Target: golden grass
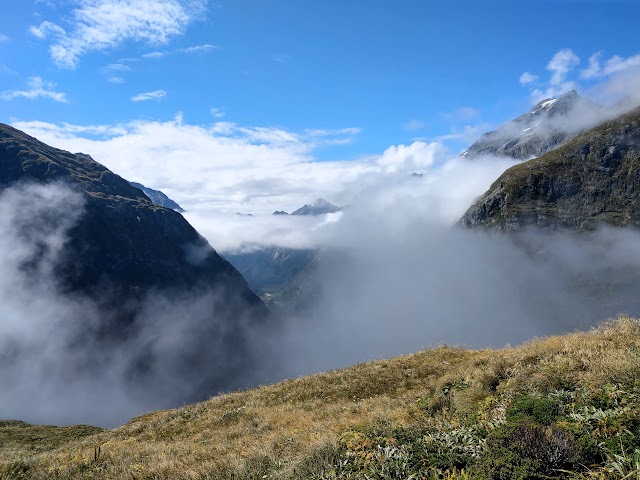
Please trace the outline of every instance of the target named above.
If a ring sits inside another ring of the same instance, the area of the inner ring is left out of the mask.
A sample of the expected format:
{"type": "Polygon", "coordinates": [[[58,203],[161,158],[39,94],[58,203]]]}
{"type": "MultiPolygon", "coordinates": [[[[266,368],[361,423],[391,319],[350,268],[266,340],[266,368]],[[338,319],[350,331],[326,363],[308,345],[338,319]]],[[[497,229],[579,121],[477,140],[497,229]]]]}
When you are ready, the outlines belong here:
{"type": "MultiPolygon", "coordinates": [[[[201,403],[178,409],[150,413],[134,419],[117,429],[86,435],[50,431],[50,438],[60,437],[58,443],[50,439],[34,449],[33,444],[0,424],[0,478],[31,478],[198,479],[301,478],[300,469],[311,461],[322,462],[343,433],[352,427],[385,421],[398,426],[439,421],[428,413],[433,409],[446,414],[448,401],[458,411],[476,414],[478,402],[512,398],[519,392],[546,392],[575,385],[592,386],[640,380],[640,321],[622,316],[588,332],[537,339],[519,347],[473,351],[442,347],[405,356],[358,365],[342,370],[310,376],[252,390],[222,395],[201,403]],[[454,397],[446,394],[448,387],[462,383],[467,387],[454,397]]],[[[493,407],[498,410],[505,407],[497,402],[493,407]]]]}

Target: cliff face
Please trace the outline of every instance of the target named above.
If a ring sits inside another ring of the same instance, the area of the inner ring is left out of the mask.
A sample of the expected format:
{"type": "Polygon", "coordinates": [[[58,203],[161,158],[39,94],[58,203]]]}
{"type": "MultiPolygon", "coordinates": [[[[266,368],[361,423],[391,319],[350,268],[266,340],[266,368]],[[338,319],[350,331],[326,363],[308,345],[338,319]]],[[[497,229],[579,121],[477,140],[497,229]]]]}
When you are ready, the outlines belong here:
{"type": "Polygon", "coordinates": [[[481,227],[509,231],[517,231],[530,226],[556,230],[591,230],[602,224],[640,227],[640,107],[590,130],[562,146],[537,158],[512,167],[496,180],[487,191],[469,208],[460,221],[461,225],[473,228],[481,227]]]}

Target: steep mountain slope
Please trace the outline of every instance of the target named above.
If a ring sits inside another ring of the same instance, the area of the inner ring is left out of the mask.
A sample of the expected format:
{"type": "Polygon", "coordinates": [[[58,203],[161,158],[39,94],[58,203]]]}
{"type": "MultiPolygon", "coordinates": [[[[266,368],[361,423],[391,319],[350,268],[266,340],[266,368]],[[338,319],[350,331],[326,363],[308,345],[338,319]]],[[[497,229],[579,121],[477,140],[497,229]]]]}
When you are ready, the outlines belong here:
{"type": "Polygon", "coordinates": [[[61,429],[0,421],[0,477],[45,479],[98,478],[121,479],[315,479],[322,480],[427,478],[434,479],[636,478],[639,471],[635,449],[640,448],[640,322],[622,317],[591,331],[539,339],[519,347],[473,351],[444,347],[396,358],[357,365],[347,369],[305,377],[247,391],[222,395],[199,404],[143,415],[114,430],[102,432],[85,427],[61,429]]]}
{"type": "Polygon", "coordinates": [[[277,296],[289,288],[300,273],[305,270],[314,257],[315,253],[312,249],[296,249],[277,247],[268,247],[262,248],[258,246],[245,252],[222,254],[243,276],[254,292],[259,295],[266,295],[265,300],[270,297],[277,296]]]}
{"type": "Polygon", "coordinates": [[[155,288],[198,287],[223,289],[232,298],[260,308],[261,302],[251,293],[241,275],[212,248],[178,212],[153,204],[142,191],[85,155],[75,155],[49,146],[7,125],[0,124],[0,189],[4,189],[20,181],[53,182],[60,181],[69,187],[82,193],[85,201],[85,212],[71,232],[59,269],[64,288],[93,294],[105,286],[115,289],[121,294],[125,292],[143,293],[155,288]]]}
{"type": "Polygon", "coordinates": [[[539,156],[561,145],[577,135],[586,128],[594,125],[598,117],[602,118],[602,109],[579,95],[573,90],[559,97],[541,101],[528,112],[503,125],[496,130],[486,133],[462,154],[463,157],[470,158],[486,155],[506,156],[524,160],[539,156]]]}
{"type": "Polygon", "coordinates": [[[161,191],[149,188],[139,183],[135,182],[128,182],[133,186],[142,190],[145,194],[154,204],[168,208],[172,209],[178,212],[184,212],[184,210],[179,204],[174,201],[161,191]]]}
{"type": "MultiPolygon", "coordinates": [[[[68,404],[100,387],[116,398],[128,398],[119,406],[77,402],[83,406],[104,412],[103,425],[144,408],[164,408],[207,397],[223,389],[247,385],[246,375],[255,360],[245,341],[254,325],[266,320],[267,309],[235,268],[215,251],[177,211],[153,204],[142,191],[87,156],[73,154],[49,146],[9,126],[0,124],[0,194],[21,191],[35,184],[70,192],[83,200],[33,217],[18,214],[17,236],[33,249],[15,273],[22,286],[16,312],[4,309],[0,332],[9,328],[9,335],[0,335],[0,383],[8,382],[0,406],[3,412],[20,410],[24,394],[46,380],[54,407],[49,414],[66,420],[75,416],[68,404]],[[77,220],[55,242],[59,247],[53,258],[36,239],[46,226],[77,207],[77,220]],[[11,335],[11,323],[50,326],[51,334],[32,332],[27,336],[11,335]],[[24,305],[33,300],[45,301],[42,311],[28,310],[24,305]],[[62,305],[70,305],[68,312],[55,316],[47,311],[62,305]],[[46,345],[50,358],[38,354],[46,345]],[[41,290],[29,288],[44,283],[41,290]]],[[[2,298],[11,295],[12,283],[3,282],[2,298]]],[[[13,206],[20,214],[21,204],[13,206]]]]}
{"type": "Polygon", "coordinates": [[[640,227],[640,107],[613,120],[606,122],[574,139],[565,145],[542,156],[510,168],[493,183],[489,189],[469,208],[460,221],[462,225],[469,227],[487,227],[507,231],[517,231],[530,226],[555,229],[590,230],[602,224],[640,227]]]}

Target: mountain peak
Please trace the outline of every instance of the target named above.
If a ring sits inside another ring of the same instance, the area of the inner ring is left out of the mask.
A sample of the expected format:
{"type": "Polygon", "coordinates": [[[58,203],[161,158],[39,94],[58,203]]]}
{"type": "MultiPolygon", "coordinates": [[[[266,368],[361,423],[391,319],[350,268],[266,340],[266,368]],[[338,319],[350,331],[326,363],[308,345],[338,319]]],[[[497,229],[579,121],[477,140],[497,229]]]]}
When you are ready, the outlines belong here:
{"type": "Polygon", "coordinates": [[[602,107],[594,104],[580,95],[573,89],[555,98],[549,98],[542,100],[527,112],[502,125],[498,129],[482,135],[462,156],[468,158],[486,155],[504,156],[524,160],[536,157],[562,145],[596,123],[598,117],[603,118],[602,107]]]}
{"type": "Polygon", "coordinates": [[[335,205],[322,198],[318,198],[312,205],[305,204],[305,205],[292,213],[290,215],[320,215],[330,213],[334,213],[343,209],[335,205]]]}

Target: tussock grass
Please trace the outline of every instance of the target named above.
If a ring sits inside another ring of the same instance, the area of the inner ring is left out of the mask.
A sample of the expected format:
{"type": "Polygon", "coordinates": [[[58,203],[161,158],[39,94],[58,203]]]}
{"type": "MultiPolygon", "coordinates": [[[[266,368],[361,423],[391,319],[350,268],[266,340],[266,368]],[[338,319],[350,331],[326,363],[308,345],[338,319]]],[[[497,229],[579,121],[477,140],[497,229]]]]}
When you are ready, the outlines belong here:
{"type": "Polygon", "coordinates": [[[519,347],[473,351],[444,347],[302,378],[246,391],[226,394],[184,408],[149,413],[111,431],[78,427],[62,429],[0,423],[0,478],[64,479],[69,478],[147,479],[362,478],[407,478],[413,472],[419,478],[501,478],[490,469],[499,461],[487,456],[499,451],[505,439],[525,434],[539,442],[554,442],[572,455],[574,442],[593,439],[603,462],[571,474],[576,478],[610,478],[606,462],[633,469],[635,441],[624,433],[640,409],[637,388],[640,384],[640,321],[622,316],[587,332],[537,339],[519,347]],[[545,428],[525,422],[505,431],[519,407],[528,420],[526,406],[538,397],[553,399],[562,415],[545,428]],[[467,467],[434,467],[446,452],[455,452],[467,467]],[[592,407],[606,420],[594,420],[580,409],[592,407]],[[626,439],[628,452],[615,447],[617,437],[626,439]],[[475,477],[463,469],[479,464],[475,477]]]}

